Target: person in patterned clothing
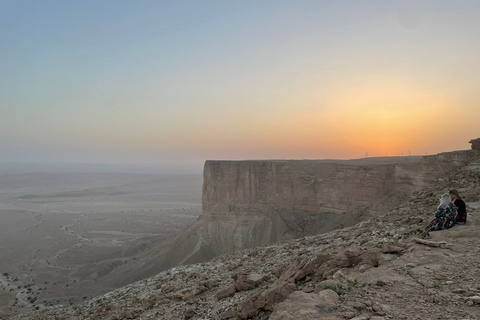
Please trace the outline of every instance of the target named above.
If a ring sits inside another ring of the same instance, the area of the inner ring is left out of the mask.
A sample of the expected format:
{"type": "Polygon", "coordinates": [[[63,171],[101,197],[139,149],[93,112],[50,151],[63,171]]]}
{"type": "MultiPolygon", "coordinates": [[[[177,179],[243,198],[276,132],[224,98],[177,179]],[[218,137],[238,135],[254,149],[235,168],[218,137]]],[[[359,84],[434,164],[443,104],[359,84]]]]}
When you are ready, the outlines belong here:
{"type": "Polygon", "coordinates": [[[431,221],[431,222],[425,229],[423,233],[423,238],[430,238],[429,231],[435,231],[444,229],[448,229],[452,227],[456,224],[457,213],[454,207],[454,205],[451,201],[450,195],[446,193],[441,196],[440,200],[440,204],[435,214],[435,219],[431,221]]]}

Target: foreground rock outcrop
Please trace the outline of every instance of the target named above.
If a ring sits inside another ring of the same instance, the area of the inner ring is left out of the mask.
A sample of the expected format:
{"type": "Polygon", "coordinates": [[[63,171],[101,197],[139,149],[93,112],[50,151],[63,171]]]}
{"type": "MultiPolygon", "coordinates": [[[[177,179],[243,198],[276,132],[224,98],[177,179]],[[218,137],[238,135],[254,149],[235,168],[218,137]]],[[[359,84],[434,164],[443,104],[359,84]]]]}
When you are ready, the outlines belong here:
{"type": "Polygon", "coordinates": [[[412,197],[394,208],[350,227],[318,235],[305,237],[274,245],[252,248],[227,254],[204,263],[177,267],[75,306],[59,306],[19,316],[15,319],[234,319],[352,319],[356,320],[409,319],[480,319],[480,186],[477,179],[480,172],[480,154],[472,150],[467,152],[443,154],[424,160],[449,163],[440,175],[412,193],[412,197]],[[433,217],[440,197],[448,188],[457,188],[467,203],[468,221],[466,225],[431,233],[432,237],[429,241],[418,241],[421,232],[433,217]]]}

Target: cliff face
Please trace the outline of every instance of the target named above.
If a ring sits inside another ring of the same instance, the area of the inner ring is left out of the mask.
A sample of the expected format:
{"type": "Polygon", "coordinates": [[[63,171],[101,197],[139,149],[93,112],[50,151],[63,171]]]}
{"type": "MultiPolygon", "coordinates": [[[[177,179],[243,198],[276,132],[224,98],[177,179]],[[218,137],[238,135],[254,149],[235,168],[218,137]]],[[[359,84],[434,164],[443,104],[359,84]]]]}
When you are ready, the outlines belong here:
{"type": "Polygon", "coordinates": [[[204,171],[203,206],[202,219],[217,219],[223,216],[240,215],[267,215],[273,210],[281,210],[293,213],[351,213],[358,216],[375,212],[396,203],[386,203],[383,198],[388,197],[402,201],[411,194],[412,190],[421,180],[408,165],[389,164],[376,166],[358,165],[343,163],[325,163],[318,161],[207,161],[204,171]]]}
{"type": "Polygon", "coordinates": [[[207,161],[204,168],[203,203],[203,211],[201,219],[209,221],[233,216],[268,215],[273,211],[284,211],[292,213],[308,213],[312,214],[327,213],[348,214],[358,217],[375,215],[396,206],[409,199],[413,191],[429,183],[450,166],[461,166],[469,160],[470,151],[445,153],[427,157],[370,158],[344,161],[293,160],[287,161],[274,160],[270,161],[207,161]]]}
{"type": "Polygon", "coordinates": [[[468,162],[471,155],[471,151],[460,151],[425,157],[372,158],[344,161],[308,160],[236,161],[206,161],[204,169],[203,204],[203,212],[197,223],[187,229],[175,240],[171,250],[160,257],[162,269],[181,264],[201,262],[222,254],[254,246],[265,245],[309,235],[320,234],[352,225],[376,215],[386,212],[410,199],[414,191],[441,177],[451,168],[461,166],[468,162]]]}

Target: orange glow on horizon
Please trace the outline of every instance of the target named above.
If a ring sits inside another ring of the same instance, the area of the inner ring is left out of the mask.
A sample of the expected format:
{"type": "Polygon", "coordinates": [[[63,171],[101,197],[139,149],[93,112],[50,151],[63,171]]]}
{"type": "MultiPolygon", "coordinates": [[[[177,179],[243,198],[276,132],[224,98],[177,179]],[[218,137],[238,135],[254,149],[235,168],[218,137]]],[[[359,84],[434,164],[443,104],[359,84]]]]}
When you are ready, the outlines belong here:
{"type": "Polygon", "coordinates": [[[431,148],[441,135],[449,134],[445,130],[451,126],[449,109],[453,103],[448,97],[428,92],[416,86],[393,83],[373,83],[360,86],[351,86],[347,89],[331,90],[329,95],[322,101],[310,101],[306,96],[305,101],[296,101],[297,107],[280,106],[277,112],[265,112],[252,117],[247,110],[239,109],[232,113],[226,110],[198,121],[195,114],[190,115],[189,130],[170,130],[168,135],[162,134],[165,130],[160,127],[158,133],[153,132],[141,139],[135,139],[138,146],[138,141],[145,141],[146,146],[154,144],[181,149],[189,149],[194,154],[199,154],[206,158],[240,159],[253,158],[317,159],[332,158],[343,159],[364,157],[368,151],[368,156],[389,156],[410,155],[423,155],[427,152],[434,153],[444,151],[431,148]]]}

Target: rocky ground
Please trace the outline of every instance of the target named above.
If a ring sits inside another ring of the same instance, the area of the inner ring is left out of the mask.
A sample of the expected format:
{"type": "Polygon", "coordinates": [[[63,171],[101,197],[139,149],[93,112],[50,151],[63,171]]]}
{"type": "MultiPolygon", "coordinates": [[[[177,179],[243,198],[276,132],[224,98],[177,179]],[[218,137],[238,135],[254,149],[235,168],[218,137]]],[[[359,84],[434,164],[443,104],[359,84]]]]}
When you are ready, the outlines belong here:
{"type": "Polygon", "coordinates": [[[473,162],[466,166],[452,171],[415,194],[410,201],[385,214],[351,227],[316,236],[308,237],[266,247],[259,247],[224,255],[206,263],[177,267],[85,302],[79,305],[57,306],[32,313],[18,315],[15,319],[258,319],[286,320],[291,319],[371,319],[480,319],[480,158],[477,154],[473,162]],[[432,239],[421,241],[421,231],[433,218],[440,196],[450,187],[458,189],[467,203],[468,223],[464,226],[456,226],[451,229],[431,233],[432,239]]]}

